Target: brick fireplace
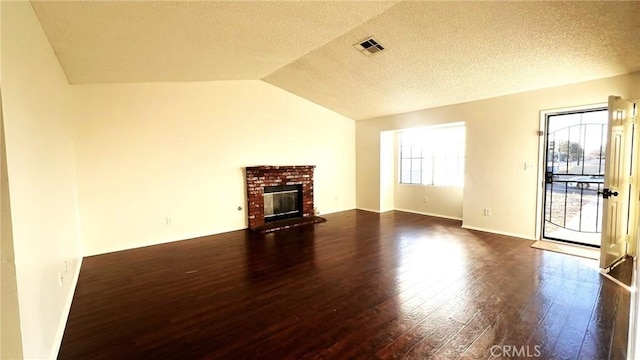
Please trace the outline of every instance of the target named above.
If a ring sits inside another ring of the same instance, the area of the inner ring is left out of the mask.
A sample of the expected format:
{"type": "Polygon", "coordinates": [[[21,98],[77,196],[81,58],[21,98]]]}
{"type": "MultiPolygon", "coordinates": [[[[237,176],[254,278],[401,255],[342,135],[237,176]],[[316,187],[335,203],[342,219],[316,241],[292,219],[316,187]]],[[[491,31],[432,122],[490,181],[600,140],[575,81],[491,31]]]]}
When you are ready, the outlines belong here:
{"type": "Polygon", "coordinates": [[[302,166],[259,166],[246,168],[247,197],[248,201],[248,221],[250,229],[263,232],[277,230],[305,223],[313,223],[325,220],[314,216],[314,198],[313,193],[314,165],[304,165],[302,166]],[[286,201],[289,205],[297,203],[299,208],[293,211],[287,207],[285,215],[280,217],[288,220],[279,220],[271,215],[274,207],[271,193],[288,193],[290,199],[286,201]],[[267,203],[267,211],[265,214],[265,198],[267,203]]]}

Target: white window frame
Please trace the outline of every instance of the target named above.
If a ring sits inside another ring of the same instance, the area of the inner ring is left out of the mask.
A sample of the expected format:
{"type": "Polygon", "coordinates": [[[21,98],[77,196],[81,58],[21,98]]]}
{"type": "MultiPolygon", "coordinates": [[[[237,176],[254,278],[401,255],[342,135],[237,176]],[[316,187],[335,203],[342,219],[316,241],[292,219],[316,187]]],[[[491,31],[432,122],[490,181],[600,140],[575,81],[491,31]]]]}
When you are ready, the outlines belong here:
{"type": "Polygon", "coordinates": [[[416,185],[446,187],[462,187],[464,183],[464,172],[466,131],[465,122],[457,122],[448,124],[401,130],[399,136],[399,152],[398,183],[404,185],[416,185]],[[455,163],[455,176],[447,172],[452,168],[443,169],[441,161],[453,156],[455,163]],[[454,137],[455,131],[462,130],[462,137],[451,140],[441,138],[448,132],[454,137]],[[403,138],[409,134],[415,139],[409,144],[403,143],[403,138]],[[417,175],[413,168],[416,160],[419,160],[419,172],[417,175]],[[408,182],[405,165],[409,163],[408,182]],[[418,157],[414,152],[414,147],[418,147],[418,157]],[[411,149],[410,154],[406,156],[407,147],[411,149]],[[423,142],[414,138],[424,138],[423,142]],[[456,152],[450,156],[452,150],[456,152]],[[440,168],[444,173],[438,172],[440,168]],[[449,142],[455,141],[456,145],[449,142]],[[427,160],[430,155],[432,160],[427,160]]]}

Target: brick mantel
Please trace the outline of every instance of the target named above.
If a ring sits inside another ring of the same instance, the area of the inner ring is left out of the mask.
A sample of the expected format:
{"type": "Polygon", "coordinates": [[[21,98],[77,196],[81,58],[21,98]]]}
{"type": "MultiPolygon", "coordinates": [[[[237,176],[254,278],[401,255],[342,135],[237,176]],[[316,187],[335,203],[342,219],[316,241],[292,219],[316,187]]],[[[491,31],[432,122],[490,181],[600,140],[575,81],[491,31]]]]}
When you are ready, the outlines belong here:
{"type": "Polygon", "coordinates": [[[270,186],[293,185],[302,185],[302,208],[303,217],[314,216],[313,183],[314,165],[303,165],[301,166],[258,166],[246,168],[247,197],[248,201],[248,220],[250,229],[255,229],[265,225],[264,208],[264,188],[270,186]]]}

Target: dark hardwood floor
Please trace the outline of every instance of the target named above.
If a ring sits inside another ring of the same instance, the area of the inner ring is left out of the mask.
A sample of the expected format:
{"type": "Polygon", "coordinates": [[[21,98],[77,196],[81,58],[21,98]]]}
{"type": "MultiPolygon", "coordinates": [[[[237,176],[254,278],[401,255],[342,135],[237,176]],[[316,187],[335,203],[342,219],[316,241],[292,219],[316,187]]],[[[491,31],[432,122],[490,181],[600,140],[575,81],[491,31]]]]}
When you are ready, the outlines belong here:
{"type": "Polygon", "coordinates": [[[422,359],[485,359],[503,357],[536,357],[546,359],[625,359],[630,293],[598,273],[596,261],[530,248],[531,241],[462,229],[459,222],[399,212],[377,214],[354,210],[326,216],[327,222],[263,235],[241,231],[85,258],[59,355],[60,359],[422,359]]]}
{"type": "Polygon", "coordinates": [[[609,274],[611,276],[622,283],[628,286],[632,286],[633,262],[633,257],[627,256],[624,260],[610,271],[609,274]]]}

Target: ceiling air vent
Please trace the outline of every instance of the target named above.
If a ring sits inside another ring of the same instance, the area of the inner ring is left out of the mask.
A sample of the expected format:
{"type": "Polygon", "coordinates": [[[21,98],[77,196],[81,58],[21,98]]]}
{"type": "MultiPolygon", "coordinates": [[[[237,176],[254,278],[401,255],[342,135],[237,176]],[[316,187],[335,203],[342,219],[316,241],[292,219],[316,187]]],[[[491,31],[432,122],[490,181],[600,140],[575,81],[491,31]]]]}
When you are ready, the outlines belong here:
{"type": "Polygon", "coordinates": [[[373,37],[372,37],[353,45],[355,48],[364,54],[368,56],[382,51],[384,50],[384,47],[377,42],[373,37]]]}

